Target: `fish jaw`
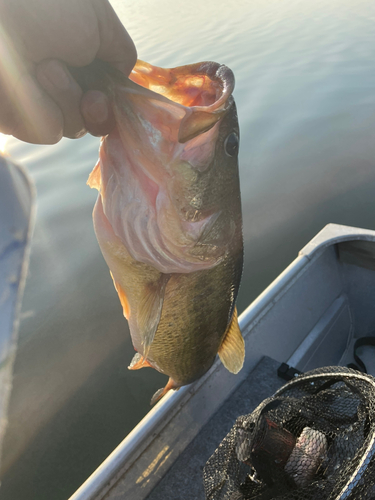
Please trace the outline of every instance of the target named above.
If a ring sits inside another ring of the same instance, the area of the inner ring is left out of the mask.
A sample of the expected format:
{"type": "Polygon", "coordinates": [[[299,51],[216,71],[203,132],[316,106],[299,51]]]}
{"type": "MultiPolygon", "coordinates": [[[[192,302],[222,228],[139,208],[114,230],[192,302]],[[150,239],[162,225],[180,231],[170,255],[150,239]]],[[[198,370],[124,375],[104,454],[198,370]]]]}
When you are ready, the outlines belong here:
{"type": "Polygon", "coordinates": [[[162,87],[165,94],[157,94],[152,90],[156,87],[151,77],[147,89],[135,85],[116,87],[114,101],[114,109],[117,125],[116,130],[102,140],[99,165],[101,173],[100,191],[104,212],[117,236],[121,239],[134,259],[153,266],[164,274],[195,272],[213,267],[221,261],[227,250],[227,244],[205,247],[204,252],[198,253],[197,244],[220,212],[219,206],[212,206],[207,210],[195,209],[198,215],[190,216],[191,210],[189,197],[185,200],[188,189],[213,162],[219,131],[219,121],[229,109],[231,86],[231,71],[215,63],[203,63],[170,70],[163,70],[141,63],[144,84],[146,65],[151,76],[156,71],[167,71],[162,85],[158,85],[159,91],[162,87]],[[194,71],[207,71],[211,74],[190,74],[194,71]],[[191,97],[191,87],[195,92],[195,97],[191,97]],[[225,74],[220,81],[217,74],[225,74]],[[172,95],[178,102],[169,100],[172,95]],[[194,102],[200,104],[190,106],[194,102]],[[181,133],[184,137],[182,144],[181,133]],[[192,86],[192,79],[196,85],[192,86]]]}

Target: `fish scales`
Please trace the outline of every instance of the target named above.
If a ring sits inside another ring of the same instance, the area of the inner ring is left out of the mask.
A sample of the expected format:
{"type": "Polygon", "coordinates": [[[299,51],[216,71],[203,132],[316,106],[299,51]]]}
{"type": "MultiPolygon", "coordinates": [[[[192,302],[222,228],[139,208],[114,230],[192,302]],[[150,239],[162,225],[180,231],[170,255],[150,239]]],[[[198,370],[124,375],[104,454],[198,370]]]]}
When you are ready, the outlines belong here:
{"type": "Polygon", "coordinates": [[[241,277],[243,257],[242,221],[238,166],[237,162],[239,134],[236,108],[232,95],[234,79],[230,69],[216,63],[207,62],[171,69],[157,68],[139,60],[129,79],[107,67],[100,67],[100,87],[110,94],[117,123],[116,129],[102,140],[99,160],[88,181],[89,185],[98,189],[99,194],[93,215],[95,231],[104,257],[108,265],[126,317],[129,323],[133,344],[138,353],[131,364],[130,370],[150,366],[169,376],[168,384],[154,396],[154,401],[167,392],[197,380],[212,366],[217,353],[227,368],[236,374],[243,365],[244,345],[238,326],[235,304],[241,277]]]}

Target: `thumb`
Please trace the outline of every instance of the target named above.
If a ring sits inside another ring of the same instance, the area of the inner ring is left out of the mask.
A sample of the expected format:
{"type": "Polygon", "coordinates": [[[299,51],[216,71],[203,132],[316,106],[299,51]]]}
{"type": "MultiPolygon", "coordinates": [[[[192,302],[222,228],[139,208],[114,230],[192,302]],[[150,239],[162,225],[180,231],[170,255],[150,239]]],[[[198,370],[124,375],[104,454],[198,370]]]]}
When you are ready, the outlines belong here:
{"type": "Polygon", "coordinates": [[[114,66],[128,76],[135,65],[137,58],[137,52],[133,41],[118,17],[108,0],[93,0],[93,6],[97,16],[100,39],[100,46],[96,57],[111,63],[114,66]]]}

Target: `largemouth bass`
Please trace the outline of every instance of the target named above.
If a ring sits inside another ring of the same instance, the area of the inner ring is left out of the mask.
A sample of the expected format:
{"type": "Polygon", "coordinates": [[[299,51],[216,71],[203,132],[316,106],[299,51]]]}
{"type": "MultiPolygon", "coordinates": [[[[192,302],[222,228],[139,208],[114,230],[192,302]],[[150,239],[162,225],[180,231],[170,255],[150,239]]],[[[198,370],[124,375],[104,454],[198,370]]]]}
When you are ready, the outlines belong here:
{"type": "Polygon", "coordinates": [[[117,127],[101,141],[99,159],[87,183],[100,192],[93,213],[95,231],[103,255],[108,265],[127,320],[136,354],[129,368],[136,369],[148,366],[170,376],[167,385],[155,394],[152,403],[169,391],[197,380],[212,366],[217,352],[226,367],[235,374],[242,368],[244,357],[244,344],[238,325],[235,304],[241,277],[243,254],[242,224],[238,165],[239,130],[235,104],[232,96],[234,77],[229,68],[210,61],[171,69],[164,69],[139,61],[128,79],[115,73],[107,75],[105,85],[109,88],[117,127]]]}

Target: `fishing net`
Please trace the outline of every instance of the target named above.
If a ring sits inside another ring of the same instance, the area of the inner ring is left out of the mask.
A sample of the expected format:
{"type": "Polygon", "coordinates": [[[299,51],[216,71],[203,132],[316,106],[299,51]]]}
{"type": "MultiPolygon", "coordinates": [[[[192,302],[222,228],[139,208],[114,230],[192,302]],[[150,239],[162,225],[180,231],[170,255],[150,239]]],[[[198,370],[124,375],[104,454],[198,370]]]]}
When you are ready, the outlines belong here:
{"type": "Polygon", "coordinates": [[[335,367],[326,367],[311,371],[292,380],[276,392],[273,397],[266,399],[250,414],[238,418],[232,429],[205,465],[204,472],[204,483],[206,500],[366,500],[375,499],[375,395],[375,377],[347,368],[335,367]]]}

